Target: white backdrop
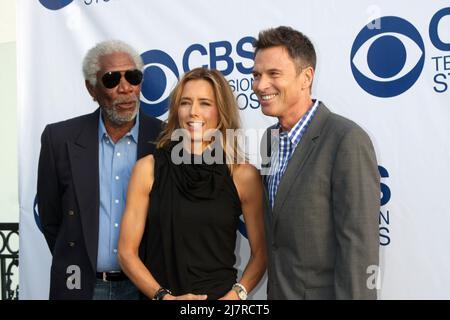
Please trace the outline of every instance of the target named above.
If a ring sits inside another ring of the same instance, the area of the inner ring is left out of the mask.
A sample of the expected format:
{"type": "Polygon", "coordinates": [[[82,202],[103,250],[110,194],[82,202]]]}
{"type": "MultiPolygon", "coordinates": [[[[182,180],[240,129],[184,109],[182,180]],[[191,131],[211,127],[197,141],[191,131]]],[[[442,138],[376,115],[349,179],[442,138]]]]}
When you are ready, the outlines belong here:
{"type": "MultiPolygon", "coordinates": [[[[44,299],[48,297],[50,257],[45,241],[36,224],[33,210],[36,190],[36,176],[41,132],[46,124],[91,112],[96,108],[85,89],[81,71],[81,62],[85,52],[97,42],[112,38],[125,40],[141,52],[147,67],[141,100],[146,111],[165,119],[164,109],[167,97],[178,75],[196,66],[207,65],[223,71],[238,96],[244,128],[262,129],[276,121],[262,115],[255,97],[250,89],[252,60],[251,40],[260,30],[280,25],[289,25],[309,35],[316,47],[319,61],[312,94],[331,109],[359,123],[370,135],[375,145],[382,178],[380,221],[381,264],[380,299],[450,299],[450,275],[447,271],[450,264],[450,204],[448,195],[450,148],[448,144],[450,112],[449,96],[450,72],[450,5],[448,1],[366,0],[337,1],[333,0],[310,1],[288,0],[209,1],[87,0],[19,0],[17,6],[17,38],[20,175],[20,299],[44,299]]],[[[238,267],[242,268],[248,256],[247,241],[239,241],[238,267]]],[[[253,298],[265,299],[265,280],[254,293],[253,298]]]]}

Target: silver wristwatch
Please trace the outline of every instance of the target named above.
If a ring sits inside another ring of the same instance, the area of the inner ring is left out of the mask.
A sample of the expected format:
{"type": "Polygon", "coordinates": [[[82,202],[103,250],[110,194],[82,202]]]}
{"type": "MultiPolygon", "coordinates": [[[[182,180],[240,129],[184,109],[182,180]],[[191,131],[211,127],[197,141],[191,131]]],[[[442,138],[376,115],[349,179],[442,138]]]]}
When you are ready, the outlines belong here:
{"type": "Polygon", "coordinates": [[[235,283],[232,287],[232,290],[236,292],[240,300],[246,300],[248,294],[246,289],[243,285],[239,283],[235,283]]]}

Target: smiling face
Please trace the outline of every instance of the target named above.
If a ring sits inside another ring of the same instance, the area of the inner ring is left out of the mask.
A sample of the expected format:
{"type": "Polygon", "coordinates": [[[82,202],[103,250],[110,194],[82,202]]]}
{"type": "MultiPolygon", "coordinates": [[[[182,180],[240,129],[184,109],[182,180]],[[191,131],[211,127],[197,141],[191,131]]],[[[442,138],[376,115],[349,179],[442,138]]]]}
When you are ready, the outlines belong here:
{"type": "Polygon", "coordinates": [[[253,73],[254,78],[253,85],[253,89],[257,96],[261,105],[262,112],[266,115],[276,117],[282,120],[289,119],[289,123],[293,121],[296,122],[305,111],[311,100],[309,89],[312,79],[313,70],[309,67],[299,71],[298,67],[287,51],[283,46],[276,46],[259,50],[256,54],[253,73]]]}
{"type": "Polygon", "coordinates": [[[218,128],[219,120],[219,114],[217,106],[216,97],[212,86],[207,80],[189,80],[184,86],[181,96],[180,103],[178,107],[178,120],[181,128],[185,129],[191,134],[191,143],[193,144],[194,150],[202,150],[210,143],[209,138],[204,135],[209,130],[218,128]]]}
{"type": "Polygon", "coordinates": [[[99,57],[100,69],[97,74],[97,80],[94,87],[90,82],[86,81],[86,86],[90,94],[99,104],[103,111],[105,125],[111,124],[118,126],[128,124],[134,120],[139,108],[140,85],[132,85],[125,79],[124,75],[125,71],[136,69],[136,66],[133,60],[127,53],[119,52],[116,52],[99,57]],[[106,72],[121,71],[121,78],[119,83],[116,87],[109,89],[104,86],[102,82],[102,77],[106,72]]]}

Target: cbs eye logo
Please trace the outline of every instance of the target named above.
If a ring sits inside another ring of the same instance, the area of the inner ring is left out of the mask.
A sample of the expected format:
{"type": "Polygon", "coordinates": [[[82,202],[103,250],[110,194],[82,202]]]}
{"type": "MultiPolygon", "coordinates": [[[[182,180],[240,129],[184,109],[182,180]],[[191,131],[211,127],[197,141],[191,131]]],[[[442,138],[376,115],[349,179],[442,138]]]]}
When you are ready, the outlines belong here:
{"type": "Polygon", "coordinates": [[[39,0],[40,3],[46,8],[50,10],[58,10],[63,8],[70,4],[74,0],[39,0]]]}
{"type": "Polygon", "coordinates": [[[140,106],[145,113],[153,116],[158,117],[166,113],[168,108],[170,92],[174,87],[179,77],[178,69],[174,60],[166,53],[160,50],[151,50],[141,54],[144,64],[144,80],[141,87],[141,93],[140,106]]]}
{"type": "Polygon", "coordinates": [[[385,98],[397,96],[408,90],[416,81],[419,77],[424,66],[425,52],[424,43],[417,29],[410,23],[402,18],[390,16],[380,18],[380,24],[381,28],[369,28],[369,25],[365,26],[358,34],[352,46],[350,59],[352,72],[355,79],[360,86],[367,92],[372,95],[385,98]]]}

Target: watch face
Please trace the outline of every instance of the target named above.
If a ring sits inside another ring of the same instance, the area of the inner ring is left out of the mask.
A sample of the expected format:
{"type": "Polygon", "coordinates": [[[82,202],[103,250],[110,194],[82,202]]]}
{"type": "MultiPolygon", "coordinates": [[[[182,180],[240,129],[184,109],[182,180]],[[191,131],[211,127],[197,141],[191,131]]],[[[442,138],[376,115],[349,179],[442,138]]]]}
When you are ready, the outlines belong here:
{"type": "Polygon", "coordinates": [[[234,286],[233,284],[232,290],[234,290],[238,296],[240,300],[246,300],[247,298],[247,293],[245,289],[242,285],[236,284],[234,286]]]}
{"type": "Polygon", "coordinates": [[[243,290],[239,290],[238,295],[241,300],[245,300],[247,299],[247,295],[243,290]]]}

